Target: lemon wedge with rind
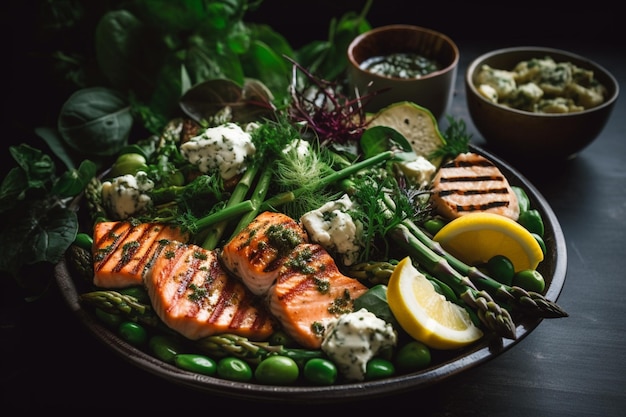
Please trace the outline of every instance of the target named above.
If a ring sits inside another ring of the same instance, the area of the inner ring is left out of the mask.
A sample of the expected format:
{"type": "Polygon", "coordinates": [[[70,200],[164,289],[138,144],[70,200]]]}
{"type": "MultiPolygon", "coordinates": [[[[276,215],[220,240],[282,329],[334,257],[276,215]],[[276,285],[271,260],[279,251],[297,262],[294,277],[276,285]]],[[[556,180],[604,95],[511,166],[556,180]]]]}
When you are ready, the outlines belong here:
{"type": "Polygon", "coordinates": [[[407,101],[402,101],[388,106],[369,116],[368,128],[376,126],[385,126],[393,128],[404,136],[411,146],[416,155],[421,156],[427,159],[438,168],[441,162],[441,158],[430,158],[430,155],[436,150],[444,146],[445,140],[439,129],[437,121],[430,110],[413,102],[407,101]]]}
{"type": "Polygon", "coordinates": [[[515,272],[529,269],[534,270],[544,258],[543,250],[535,237],[526,229],[514,220],[501,215],[485,212],[477,212],[467,214],[450,221],[439,230],[433,238],[445,250],[458,259],[469,265],[477,266],[487,263],[493,256],[500,255],[507,257],[513,264],[515,272]]]}
{"type": "Polygon", "coordinates": [[[413,266],[410,257],[405,257],[396,266],[388,281],[387,300],[391,311],[402,328],[412,337],[433,349],[450,350],[462,348],[479,340],[483,335],[483,331],[473,323],[467,311],[438,293],[426,276],[413,266]]]}

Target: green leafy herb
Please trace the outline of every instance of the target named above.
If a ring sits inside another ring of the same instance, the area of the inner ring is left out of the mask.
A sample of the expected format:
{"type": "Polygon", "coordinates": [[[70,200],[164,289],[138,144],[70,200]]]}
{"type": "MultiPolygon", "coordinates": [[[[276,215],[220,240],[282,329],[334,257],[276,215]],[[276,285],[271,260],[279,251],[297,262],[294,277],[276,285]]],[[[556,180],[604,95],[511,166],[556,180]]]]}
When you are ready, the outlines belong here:
{"type": "Polygon", "coordinates": [[[451,159],[462,153],[465,153],[469,151],[469,144],[471,140],[471,134],[467,132],[464,120],[460,119],[455,119],[451,116],[447,116],[448,126],[443,133],[445,140],[445,144],[433,152],[428,158],[434,158],[451,159]]]}
{"type": "Polygon", "coordinates": [[[54,162],[50,156],[26,144],[22,144],[9,149],[18,166],[11,169],[0,185],[0,212],[6,225],[0,232],[0,250],[4,254],[0,259],[0,270],[8,273],[22,283],[18,273],[22,267],[42,262],[56,264],[74,240],[78,231],[78,220],[75,210],[70,207],[71,199],[81,193],[96,174],[96,167],[94,163],[85,159],[77,169],[72,169],[58,176],[54,162]]]}

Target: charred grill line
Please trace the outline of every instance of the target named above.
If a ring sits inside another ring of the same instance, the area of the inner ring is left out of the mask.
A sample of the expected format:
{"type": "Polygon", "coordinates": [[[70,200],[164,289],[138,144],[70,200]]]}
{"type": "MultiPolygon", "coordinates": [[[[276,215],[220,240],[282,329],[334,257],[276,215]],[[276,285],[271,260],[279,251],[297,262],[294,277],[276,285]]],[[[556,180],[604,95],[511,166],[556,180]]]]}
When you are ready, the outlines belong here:
{"type": "Polygon", "coordinates": [[[442,177],[441,180],[442,183],[466,182],[471,182],[494,181],[503,181],[503,176],[485,175],[483,176],[459,177],[442,177]]]}
{"type": "Polygon", "coordinates": [[[466,211],[472,212],[473,211],[479,211],[486,210],[491,208],[504,207],[508,207],[510,202],[497,201],[492,202],[479,205],[465,205],[467,206],[457,205],[456,207],[457,211],[461,212],[466,211]]]}
{"type": "Polygon", "coordinates": [[[475,195],[498,194],[508,194],[508,190],[505,188],[499,188],[495,189],[488,189],[484,190],[474,189],[469,189],[465,190],[457,189],[443,190],[438,192],[438,196],[446,196],[454,194],[459,195],[475,195]]]}

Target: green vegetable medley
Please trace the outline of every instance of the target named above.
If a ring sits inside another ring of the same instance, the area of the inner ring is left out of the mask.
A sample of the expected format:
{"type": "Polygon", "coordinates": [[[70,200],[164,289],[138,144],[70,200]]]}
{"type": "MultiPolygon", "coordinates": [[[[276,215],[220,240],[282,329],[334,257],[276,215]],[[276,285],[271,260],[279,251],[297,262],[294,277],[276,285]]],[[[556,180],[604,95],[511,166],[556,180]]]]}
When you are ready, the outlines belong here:
{"type": "MultiPolygon", "coordinates": [[[[9,221],[0,234],[5,254],[0,261],[0,268],[24,284],[20,272],[25,265],[42,262],[53,264],[65,258],[79,288],[81,302],[106,326],[126,342],[186,371],[225,379],[275,385],[328,385],[350,382],[324,351],[300,348],[280,329],[267,341],[254,341],[232,334],[221,334],[190,342],[160,322],[143,287],[112,290],[93,287],[91,225],[102,220],[155,221],[176,225],[191,234],[192,243],[210,250],[219,248],[264,210],[280,211],[296,219],[346,195],[355,204],[345,210],[361,233],[350,241],[329,247],[343,273],[360,281],[370,289],[355,301],[355,310],[365,309],[392,326],[398,344],[377,351],[365,364],[364,381],[423,370],[450,357],[410,338],[396,322],[386,302],[386,283],[400,256],[409,255],[443,296],[467,309],[477,326],[506,338],[515,338],[515,321],[520,316],[562,317],[568,314],[542,296],[542,276],[526,276],[514,279],[507,259],[494,259],[482,269],[466,265],[441,250],[430,238],[444,224],[431,210],[428,190],[410,181],[397,166],[418,159],[404,137],[386,126],[368,128],[361,104],[367,97],[356,99],[346,92],[344,48],[350,40],[370,27],[365,18],[369,2],[359,14],[353,12],[332,21],[328,39],[293,50],[285,39],[269,27],[244,21],[245,12],[261,6],[261,1],[233,0],[160,1],[136,0],[103,14],[95,30],[95,49],[103,84],[80,87],[61,108],[56,128],[41,128],[37,130],[66,168],[59,176],[53,157],[26,144],[9,149],[17,164],[3,180],[0,190],[0,211],[9,221]],[[356,260],[341,256],[343,244],[359,247],[356,260]]],[[[515,187],[520,205],[520,222],[541,240],[544,232],[541,216],[530,204],[522,189],[515,187]]],[[[449,118],[444,155],[467,150],[469,139],[463,121],[449,118]]],[[[327,213],[320,218],[330,223],[333,219],[327,213]]]]}

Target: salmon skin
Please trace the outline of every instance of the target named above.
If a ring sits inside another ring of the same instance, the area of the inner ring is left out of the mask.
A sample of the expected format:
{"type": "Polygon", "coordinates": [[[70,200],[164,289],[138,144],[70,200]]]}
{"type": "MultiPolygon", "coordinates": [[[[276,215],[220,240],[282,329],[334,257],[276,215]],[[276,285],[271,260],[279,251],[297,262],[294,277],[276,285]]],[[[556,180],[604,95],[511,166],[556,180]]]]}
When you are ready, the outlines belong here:
{"type": "Polygon", "coordinates": [[[434,209],[445,218],[453,219],[472,212],[490,212],[505,216],[517,221],[519,214],[518,198],[503,174],[490,160],[478,154],[469,152],[460,154],[452,160],[442,165],[433,179],[431,199],[434,209]]]}
{"type": "Polygon", "coordinates": [[[331,256],[321,245],[312,243],[303,243],[291,251],[279,270],[276,280],[268,292],[267,298],[270,311],[283,327],[284,331],[305,348],[316,349],[320,348],[327,325],[342,314],[352,312],[354,300],[366,292],[368,288],[357,280],[342,274],[331,256]]]}
{"type": "Polygon", "coordinates": [[[259,297],[254,295],[237,279],[228,275],[221,265],[216,251],[209,251],[195,245],[172,241],[166,244],[155,259],[151,268],[145,277],[144,282],[156,313],[166,325],[189,339],[194,340],[217,334],[230,333],[256,340],[266,340],[275,330],[275,320],[259,297]]]}
{"type": "Polygon", "coordinates": [[[100,222],[95,224],[93,233],[94,283],[97,287],[112,289],[143,285],[143,278],[146,272],[151,266],[154,259],[168,242],[173,240],[185,242],[188,238],[186,234],[177,228],[158,223],[136,223],[124,221],[117,222],[100,222]]]}
{"type": "Polygon", "coordinates": [[[276,279],[279,269],[285,258],[296,245],[309,241],[306,231],[297,221],[282,213],[266,211],[259,214],[239,233],[234,237],[222,248],[221,259],[227,269],[242,280],[247,287],[256,295],[264,295],[276,279]]]}

